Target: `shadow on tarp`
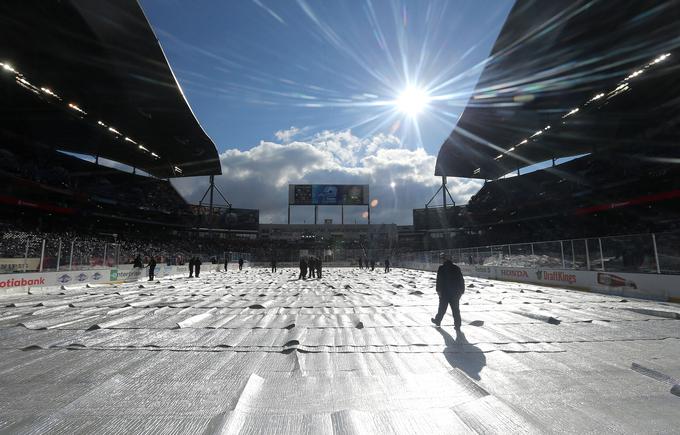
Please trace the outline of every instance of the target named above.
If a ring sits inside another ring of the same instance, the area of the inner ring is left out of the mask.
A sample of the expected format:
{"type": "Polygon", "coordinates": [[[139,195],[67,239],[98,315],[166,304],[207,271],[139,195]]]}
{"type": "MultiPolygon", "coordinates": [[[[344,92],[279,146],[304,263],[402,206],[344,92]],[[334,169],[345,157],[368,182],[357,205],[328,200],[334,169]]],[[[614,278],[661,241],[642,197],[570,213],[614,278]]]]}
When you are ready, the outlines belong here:
{"type": "Polygon", "coordinates": [[[447,362],[453,367],[462,371],[475,380],[480,380],[480,373],[482,369],[486,364],[485,354],[477,347],[469,343],[462,331],[458,331],[455,339],[447,332],[442,328],[434,328],[441,334],[444,339],[446,347],[444,353],[447,362]]]}

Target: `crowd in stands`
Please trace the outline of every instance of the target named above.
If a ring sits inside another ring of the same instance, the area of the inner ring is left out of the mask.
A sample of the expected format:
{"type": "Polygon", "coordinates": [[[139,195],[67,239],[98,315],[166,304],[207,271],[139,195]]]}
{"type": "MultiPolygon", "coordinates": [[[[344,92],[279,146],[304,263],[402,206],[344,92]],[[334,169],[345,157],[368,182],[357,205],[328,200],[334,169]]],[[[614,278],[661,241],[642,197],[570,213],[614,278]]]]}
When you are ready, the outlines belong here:
{"type": "Polygon", "coordinates": [[[562,215],[596,205],[614,203],[679,188],[677,170],[671,170],[667,164],[647,162],[615,155],[604,155],[595,157],[591,155],[574,160],[559,166],[538,171],[525,175],[488,182],[477,194],[473,196],[467,206],[468,212],[474,215],[475,222],[482,224],[500,223],[506,221],[516,221],[548,215],[562,215]],[[616,159],[616,165],[611,164],[610,159],[616,159]]]}
{"type": "Polygon", "coordinates": [[[64,197],[58,198],[52,193],[52,198],[68,202],[70,207],[86,210],[103,210],[107,213],[121,215],[146,214],[151,218],[162,220],[171,217],[175,221],[183,221],[190,222],[193,218],[190,208],[168,181],[110,168],[50,149],[9,140],[0,149],[0,173],[7,185],[16,185],[22,182],[34,183],[21,192],[25,194],[39,196],[42,189],[53,192],[56,187],[64,197]]]}
{"type": "Polygon", "coordinates": [[[57,260],[61,266],[71,264],[85,266],[112,266],[118,264],[131,264],[138,255],[147,260],[153,256],[159,263],[176,264],[183,264],[192,256],[199,256],[208,261],[221,259],[227,249],[233,249],[224,240],[195,238],[188,234],[173,236],[148,235],[144,237],[107,234],[89,234],[85,232],[45,232],[16,229],[9,225],[0,227],[1,234],[0,240],[0,258],[39,258],[43,250],[43,239],[45,243],[44,255],[46,268],[56,266],[57,260]]]}
{"type": "Polygon", "coordinates": [[[678,171],[664,163],[646,162],[638,159],[612,155],[601,155],[597,157],[589,155],[558,166],[519,176],[487,182],[466,206],[460,206],[447,212],[449,227],[459,229],[452,240],[432,240],[437,247],[461,247],[602,236],[676,230],[680,219],[680,208],[673,192],[680,188],[678,171]],[[670,195],[668,199],[649,199],[654,195],[670,195]],[[616,159],[616,166],[610,163],[610,159],[616,159]]]}

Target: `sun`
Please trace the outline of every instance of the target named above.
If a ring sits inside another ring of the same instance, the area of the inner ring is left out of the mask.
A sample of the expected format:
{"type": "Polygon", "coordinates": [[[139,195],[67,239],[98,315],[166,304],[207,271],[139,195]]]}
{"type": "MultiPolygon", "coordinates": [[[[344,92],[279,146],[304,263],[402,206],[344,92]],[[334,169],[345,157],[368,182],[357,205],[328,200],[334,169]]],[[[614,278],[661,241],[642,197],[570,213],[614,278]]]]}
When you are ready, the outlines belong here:
{"type": "Polygon", "coordinates": [[[403,90],[395,101],[396,108],[405,115],[412,117],[416,117],[426,109],[430,101],[430,97],[426,90],[416,86],[409,86],[403,90]]]}

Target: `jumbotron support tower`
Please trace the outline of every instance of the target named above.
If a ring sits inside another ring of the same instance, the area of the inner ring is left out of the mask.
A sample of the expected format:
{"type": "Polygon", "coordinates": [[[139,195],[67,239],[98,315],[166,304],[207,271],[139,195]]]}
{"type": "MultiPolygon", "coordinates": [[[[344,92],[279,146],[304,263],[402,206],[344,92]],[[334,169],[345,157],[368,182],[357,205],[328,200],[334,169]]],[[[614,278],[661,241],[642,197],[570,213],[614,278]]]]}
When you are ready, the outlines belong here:
{"type": "MultiPolygon", "coordinates": [[[[209,175],[209,185],[203,196],[199,202],[199,205],[203,205],[203,202],[209,194],[209,203],[208,201],[209,209],[209,216],[212,216],[214,207],[214,192],[216,191],[225,203],[230,210],[232,205],[226,198],[215,184],[214,179],[215,175],[209,175]]],[[[212,226],[212,219],[211,221],[210,221],[212,226]]]]}
{"type": "Polygon", "coordinates": [[[434,201],[438,193],[441,192],[442,194],[442,203],[444,208],[448,207],[447,206],[447,195],[450,200],[452,206],[455,206],[455,202],[452,197],[447,187],[447,177],[442,175],[442,183],[430,200],[426,203],[425,208],[429,208],[430,204],[434,201]]]}

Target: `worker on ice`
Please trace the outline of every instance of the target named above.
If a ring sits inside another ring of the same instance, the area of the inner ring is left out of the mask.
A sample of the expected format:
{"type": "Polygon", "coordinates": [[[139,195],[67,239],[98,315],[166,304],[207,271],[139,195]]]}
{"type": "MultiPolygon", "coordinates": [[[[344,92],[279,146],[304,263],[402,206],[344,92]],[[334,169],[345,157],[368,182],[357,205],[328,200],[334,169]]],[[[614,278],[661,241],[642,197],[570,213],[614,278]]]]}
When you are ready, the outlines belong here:
{"type": "Polygon", "coordinates": [[[149,269],[148,273],[148,277],[149,277],[148,281],[153,281],[155,273],[156,261],[153,255],[152,255],[149,260],[148,265],[148,269],[149,269]]]}
{"type": "Polygon", "coordinates": [[[451,307],[454,319],[454,325],[456,330],[460,330],[462,322],[459,305],[460,299],[465,289],[464,279],[461,271],[459,267],[453,264],[449,256],[443,253],[439,255],[443,263],[438,269],[436,284],[436,288],[439,298],[439,304],[438,311],[435,317],[430,320],[438,327],[439,327],[449,305],[451,307]]]}
{"type": "Polygon", "coordinates": [[[322,260],[319,258],[317,258],[315,262],[316,274],[317,279],[321,279],[322,275],[322,260]]]}
{"type": "Polygon", "coordinates": [[[316,272],[316,267],[315,263],[316,261],[315,257],[311,256],[313,257],[309,257],[308,262],[308,275],[310,279],[316,277],[315,270],[316,272]]]}
{"type": "Polygon", "coordinates": [[[301,256],[299,266],[300,271],[298,280],[299,279],[303,279],[302,280],[306,279],[307,273],[308,264],[303,256],[302,258],[301,256]]]}
{"type": "Polygon", "coordinates": [[[198,278],[200,274],[200,268],[202,263],[199,257],[197,255],[194,260],[194,263],[195,277],[198,278]]]}

